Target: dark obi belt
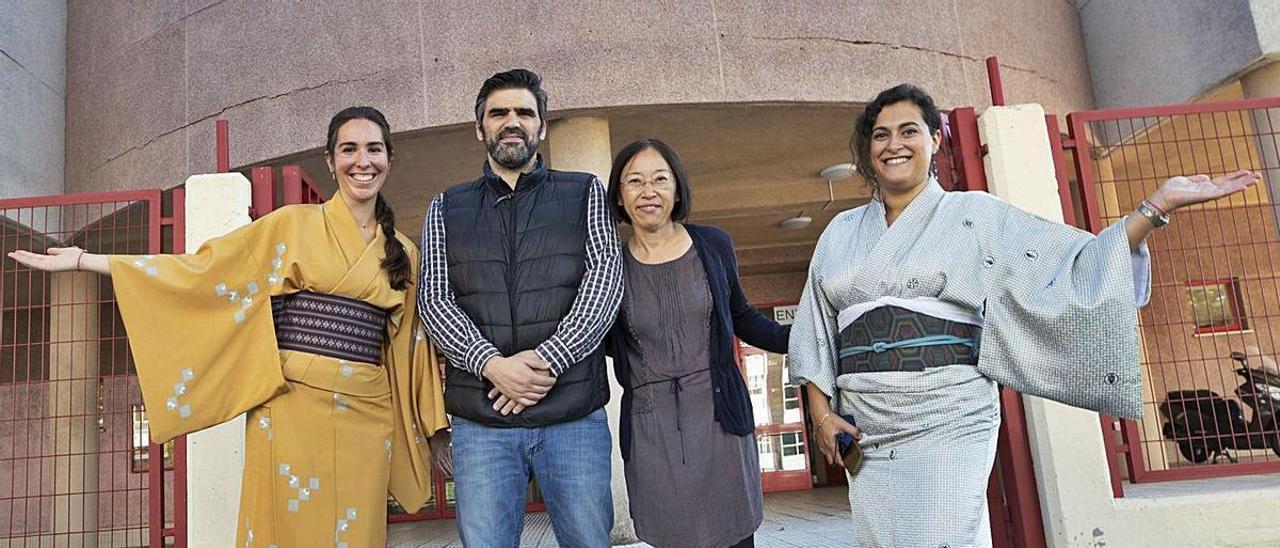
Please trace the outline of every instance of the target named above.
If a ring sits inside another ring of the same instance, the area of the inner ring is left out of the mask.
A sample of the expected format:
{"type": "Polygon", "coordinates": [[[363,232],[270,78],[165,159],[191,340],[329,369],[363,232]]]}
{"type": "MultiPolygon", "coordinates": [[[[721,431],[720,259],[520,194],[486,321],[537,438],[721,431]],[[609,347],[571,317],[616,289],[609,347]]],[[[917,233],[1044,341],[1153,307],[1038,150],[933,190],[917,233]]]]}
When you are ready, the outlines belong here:
{"type": "Polygon", "coordinates": [[[865,313],[840,332],[839,374],[897,371],[921,371],[926,368],[960,364],[977,365],[982,328],[970,324],[948,320],[893,306],[883,306],[865,313]]]}
{"type": "Polygon", "coordinates": [[[315,354],[342,360],[378,365],[382,364],[382,350],[387,319],[386,311],[363,301],[346,297],[310,292],[301,292],[288,295],[272,297],[272,311],[278,348],[315,354]]]}

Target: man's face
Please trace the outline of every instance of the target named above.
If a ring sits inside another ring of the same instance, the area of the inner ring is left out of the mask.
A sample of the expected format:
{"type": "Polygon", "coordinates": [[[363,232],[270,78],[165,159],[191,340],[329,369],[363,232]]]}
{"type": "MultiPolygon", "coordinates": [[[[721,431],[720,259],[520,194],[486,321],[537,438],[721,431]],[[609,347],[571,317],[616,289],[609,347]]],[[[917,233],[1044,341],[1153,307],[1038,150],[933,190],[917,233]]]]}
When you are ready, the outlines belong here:
{"type": "Polygon", "coordinates": [[[541,140],[545,138],[545,126],[539,115],[535,96],[527,89],[516,88],[497,90],[491,93],[486,100],[482,118],[477,125],[477,138],[485,144],[490,158],[502,167],[515,170],[523,168],[534,158],[541,140]]]}

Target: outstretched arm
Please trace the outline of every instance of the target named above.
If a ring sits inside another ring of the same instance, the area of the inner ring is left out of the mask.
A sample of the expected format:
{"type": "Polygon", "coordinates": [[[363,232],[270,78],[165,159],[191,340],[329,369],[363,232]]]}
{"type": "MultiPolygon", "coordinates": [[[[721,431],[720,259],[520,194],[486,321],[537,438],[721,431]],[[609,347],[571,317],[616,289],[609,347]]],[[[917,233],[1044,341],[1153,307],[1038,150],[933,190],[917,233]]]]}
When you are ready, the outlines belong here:
{"type": "Polygon", "coordinates": [[[110,276],[110,269],[107,255],[89,253],[78,247],[66,247],[64,248],[47,248],[47,254],[43,254],[22,250],[10,252],[8,256],[23,265],[34,269],[51,272],[74,271],[87,271],[110,276]]]}
{"type": "MultiPolygon", "coordinates": [[[[1155,213],[1168,215],[1181,208],[1211,201],[1240,192],[1257,183],[1262,177],[1257,173],[1246,170],[1239,170],[1213,179],[1205,175],[1179,176],[1168,179],[1165,183],[1144,201],[1155,213]]],[[[1152,220],[1140,213],[1126,217],[1125,228],[1131,250],[1135,252],[1156,227],[1152,220]]]]}

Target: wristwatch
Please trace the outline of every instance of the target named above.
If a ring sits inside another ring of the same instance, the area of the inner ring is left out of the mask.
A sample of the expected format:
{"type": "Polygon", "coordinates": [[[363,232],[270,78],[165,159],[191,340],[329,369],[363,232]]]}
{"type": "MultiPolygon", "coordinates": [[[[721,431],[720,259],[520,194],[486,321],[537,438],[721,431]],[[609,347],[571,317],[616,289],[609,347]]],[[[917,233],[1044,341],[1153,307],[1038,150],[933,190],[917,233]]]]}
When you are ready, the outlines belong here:
{"type": "Polygon", "coordinates": [[[1145,200],[1144,200],[1137,205],[1136,211],[1148,219],[1154,227],[1159,228],[1165,226],[1170,222],[1170,218],[1168,214],[1163,212],[1145,200]]]}

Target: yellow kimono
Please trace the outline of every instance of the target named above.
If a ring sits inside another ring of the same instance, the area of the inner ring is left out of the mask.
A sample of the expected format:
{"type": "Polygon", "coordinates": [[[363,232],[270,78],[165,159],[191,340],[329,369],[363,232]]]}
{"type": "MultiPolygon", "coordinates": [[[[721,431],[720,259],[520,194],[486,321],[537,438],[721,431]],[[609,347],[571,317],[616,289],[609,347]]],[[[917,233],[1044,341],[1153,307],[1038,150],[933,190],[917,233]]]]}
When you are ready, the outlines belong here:
{"type": "Polygon", "coordinates": [[[322,205],[290,205],[202,246],[194,255],[112,256],[110,264],[115,294],[127,330],[150,423],[151,438],[158,443],[223,422],[247,411],[246,449],[237,546],[384,546],[387,489],[406,509],[420,508],[431,495],[431,461],[425,438],[447,426],[435,354],[418,324],[415,306],[418,254],[413,242],[396,233],[410,255],[414,285],[403,291],[392,290],[381,266],[385,240],[381,230],[367,245],[345,202],[338,196],[322,205]],[[387,310],[382,367],[277,348],[270,297],[304,291],[354,298],[387,310]]]}

